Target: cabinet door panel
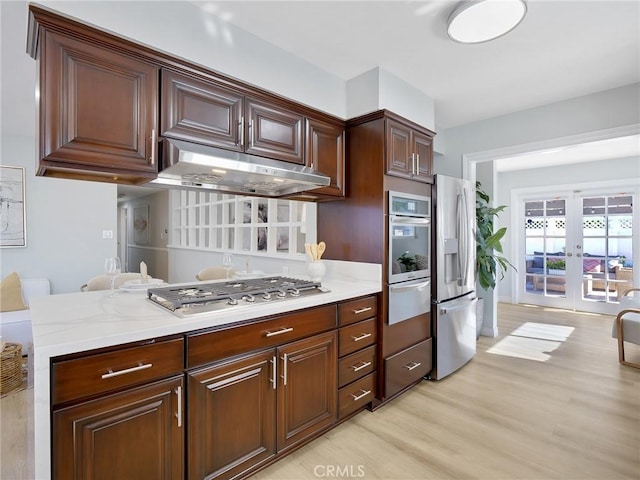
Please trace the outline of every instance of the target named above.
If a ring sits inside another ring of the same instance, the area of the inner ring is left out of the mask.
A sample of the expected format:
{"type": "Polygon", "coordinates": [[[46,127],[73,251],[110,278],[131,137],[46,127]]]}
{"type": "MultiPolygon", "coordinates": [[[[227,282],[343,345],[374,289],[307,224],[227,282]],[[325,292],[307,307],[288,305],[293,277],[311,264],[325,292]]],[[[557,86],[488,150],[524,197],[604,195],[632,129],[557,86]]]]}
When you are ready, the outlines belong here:
{"type": "Polygon", "coordinates": [[[418,132],[413,132],[412,136],[413,150],[418,157],[417,166],[418,170],[413,178],[418,181],[428,182],[432,182],[433,169],[433,157],[432,138],[426,135],[424,135],[418,132]]]}
{"type": "Polygon", "coordinates": [[[189,479],[211,478],[231,478],[275,456],[275,437],[276,391],[273,384],[275,357],[275,349],[238,360],[204,368],[190,373],[188,377],[189,410],[189,479]]]}
{"type": "Polygon", "coordinates": [[[68,169],[76,165],[117,173],[118,169],[157,173],[152,134],[157,127],[156,112],[158,85],[158,69],[154,66],[117,52],[104,49],[62,35],[46,32],[41,67],[41,157],[46,168],[48,162],[64,162],[68,169]]]}
{"type": "Polygon", "coordinates": [[[337,344],[335,331],[323,334],[287,345],[278,349],[278,356],[281,367],[278,391],[278,451],[288,448],[316,432],[335,423],[337,412],[337,344]]]}
{"type": "Polygon", "coordinates": [[[162,104],[161,125],[162,135],[169,137],[235,150],[242,150],[239,133],[243,106],[242,96],[228,89],[197,79],[166,70],[162,70],[162,104]]]}
{"type": "Polygon", "coordinates": [[[177,410],[182,404],[177,397],[182,395],[183,376],[179,376],[153,384],[83,403],[53,412],[53,479],[88,479],[97,480],[118,478],[123,479],[168,479],[183,478],[184,435],[182,426],[177,423],[184,413],[177,410]]]}
{"type": "Polygon", "coordinates": [[[310,194],[341,196],[345,195],[345,159],[344,128],[314,119],[307,119],[306,145],[305,149],[306,155],[306,165],[332,178],[329,186],[313,190],[310,194]]]}
{"type": "Polygon", "coordinates": [[[245,151],[249,153],[299,164],[304,165],[302,134],[303,122],[303,116],[280,107],[251,99],[247,99],[248,137],[249,141],[245,151]]]}
{"type": "Polygon", "coordinates": [[[397,122],[387,119],[387,128],[386,126],[387,139],[386,173],[397,176],[408,178],[412,178],[413,168],[413,163],[410,139],[411,132],[408,128],[397,122]]]}

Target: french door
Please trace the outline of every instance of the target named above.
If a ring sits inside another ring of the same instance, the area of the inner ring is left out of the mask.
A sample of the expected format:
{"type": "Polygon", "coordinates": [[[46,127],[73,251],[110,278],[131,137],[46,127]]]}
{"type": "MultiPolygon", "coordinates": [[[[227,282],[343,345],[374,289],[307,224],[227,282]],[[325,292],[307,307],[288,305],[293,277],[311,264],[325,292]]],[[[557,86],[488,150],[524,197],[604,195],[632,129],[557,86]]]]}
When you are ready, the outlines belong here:
{"type": "Polygon", "coordinates": [[[640,257],[639,212],[634,211],[634,200],[638,198],[638,188],[626,192],[599,190],[557,192],[553,194],[531,195],[520,200],[520,208],[522,223],[520,234],[523,255],[518,269],[520,301],[542,305],[593,312],[613,314],[617,313],[619,298],[628,289],[638,282],[638,273],[634,267],[634,259],[640,257]]]}

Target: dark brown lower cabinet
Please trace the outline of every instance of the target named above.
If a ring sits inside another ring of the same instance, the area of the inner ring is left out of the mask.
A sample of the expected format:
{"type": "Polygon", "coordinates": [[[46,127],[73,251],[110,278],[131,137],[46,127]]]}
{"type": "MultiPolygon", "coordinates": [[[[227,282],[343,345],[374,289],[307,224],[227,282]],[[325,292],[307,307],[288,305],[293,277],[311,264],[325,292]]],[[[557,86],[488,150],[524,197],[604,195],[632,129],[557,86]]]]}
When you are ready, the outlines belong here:
{"type": "Polygon", "coordinates": [[[53,478],[62,480],[71,479],[89,479],[96,480],[119,479],[154,480],[183,478],[184,438],[182,399],[183,374],[171,378],[81,403],[53,411],[53,427],[55,434],[53,442],[53,478]]]}
{"type": "Polygon", "coordinates": [[[276,391],[273,382],[275,351],[274,349],[237,360],[205,367],[189,373],[187,383],[189,401],[188,472],[189,479],[216,478],[233,478],[273,457],[276,452],[276,411],[275,407],[276,391]]]}
{"type": "Polygon", "coordinates": [[[336,422],[337,412],[336,377],[337,363],[337,343],[335,330],[264,351],[227,361],[226,360],[188,372],[189,421],[188,454],[188,478],[193,479],[228,479],[242,477],[277,455],[336,422]]]}
{"type": "Polygon", "coordinates": [[[289,448],[322,429],[330,426],[337,421],[337,336],[335,332],[328,332],[278,348],[277,353],[281,370],[278,374],[281,382],[278,386],[278,431],[277,440],[278,452],[289,448]]]}

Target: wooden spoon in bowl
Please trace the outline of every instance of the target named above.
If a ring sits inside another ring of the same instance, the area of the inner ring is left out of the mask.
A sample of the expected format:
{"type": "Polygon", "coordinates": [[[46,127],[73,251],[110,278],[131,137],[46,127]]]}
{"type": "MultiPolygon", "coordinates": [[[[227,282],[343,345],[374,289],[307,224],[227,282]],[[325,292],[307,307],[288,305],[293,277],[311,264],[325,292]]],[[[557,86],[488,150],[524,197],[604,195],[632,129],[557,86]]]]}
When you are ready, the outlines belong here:
{"type": "Polygon", "coordinates": [[[322,256],[326,249],[326,245],[324,241],[322,241],[318,244],[317,249],[317,259],[320,260],[322,256]]]}

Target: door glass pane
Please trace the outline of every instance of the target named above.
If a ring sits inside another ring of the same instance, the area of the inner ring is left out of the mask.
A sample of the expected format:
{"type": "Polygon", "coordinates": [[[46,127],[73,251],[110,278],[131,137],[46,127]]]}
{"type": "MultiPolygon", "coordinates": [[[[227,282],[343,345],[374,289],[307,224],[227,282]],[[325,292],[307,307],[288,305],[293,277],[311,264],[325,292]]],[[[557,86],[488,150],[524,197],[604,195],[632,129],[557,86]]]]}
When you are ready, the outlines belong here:
{"type": "Polygon", "coordinates": [[[632,198],[629,194],[620,196],[594,197],[583,199],[583,243],[584,247],[583,276],[585,282],[584,299],[607,302],[617,302],[618,298],[627,288],[631,288],[632,284],[633,263],[632,256],[632,198]]]}
{"type": "Polygon", "coordinates": [[[551,296],[564,296],[566,291],[566,199],[555,199],[531,201],[525,202],[525,262],[526,266],[525,285],[526,293],[551,296]]]}

